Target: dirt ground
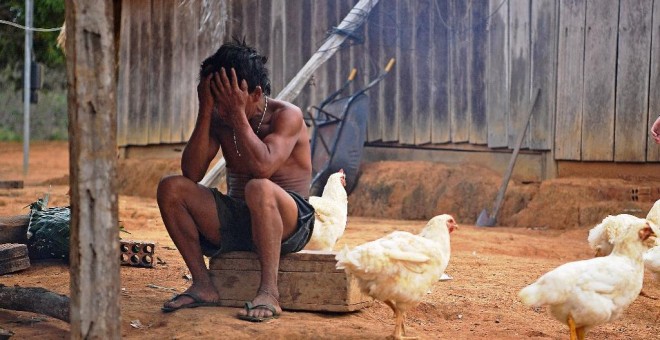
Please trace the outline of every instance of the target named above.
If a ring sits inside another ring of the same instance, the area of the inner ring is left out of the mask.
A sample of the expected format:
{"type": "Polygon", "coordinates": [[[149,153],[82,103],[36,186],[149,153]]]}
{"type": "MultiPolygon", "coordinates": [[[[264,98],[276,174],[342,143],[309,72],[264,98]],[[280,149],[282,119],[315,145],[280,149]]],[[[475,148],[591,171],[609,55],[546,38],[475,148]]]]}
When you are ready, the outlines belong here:
{"type": "MultiPolygon", "coordinates": [[[[514,338],[553,339],[567,338],[567,328],[550,317],[544,308],[533,310],[522,305],[516,297],[517,292],[545,272],[565,262],[589,258],[592,253],[587,246],[586,237],[590,224],[563,228],[540,225],[520,217],[522,210],[543,188],[544,183],[535,185],[536,189],[518,196],[517,203],[508,201],[510,225],[493,228],[481,228],[470,225],[474,220],[461,211],[462,202],[472,198],[457,196],[461,191],[447,191],[453,204],[436,203],[437,208],[456,215],[461,228],[451,236],[452,255],[447,271],[454,280],[438,283],[421,304],[409,313],[407,323],[408,332],[423,339],[510,339],[514,338]]],[[[246,339],[382,339],[393,331],[394,320],[388,307],[380,302],[358,312],[341,314],[286,312],[277,320],[261,324],[249,323],[236,319],[236,308],[198,308],[162,314],[159,307],[174,293],[184,291],[190,283],[183,277],[188,271],[165,230],[153,195],[155,188],[153,183],[162,173],[177,172],[177,161],[150,161],[151,179],[138,182],[121,179],[122,192],[133,194],[119,196],[120,221],[130,233],[126,238],[156,241],[156,257],[165,262],[152,269],[121,267],[121,315],[122,337],[129,339],[204,339],[213,338],[246,339]],[[141,328],[131,327],[133,320],[139,320],[141,328]],[[172,289],[149,288],[149,283],[172,289]]],[[[0,180],[25,179],[25,189],[0,189],[0,216],[28,213],[25,207],[49,190],[51,194],[50,206],[68,205],[68,145],[62,141],[32,144],[29,175],[23,179],[21,144],[0,143],[0,180]]],[[[394,230],[418,231],[425,223],[424,219],[385,219],[365,216],[390,216],[366,211],[370,203],[377,210],[378,199],[358,189],[351,197],[352,208],[345,234],[338,246],[359,244],[382,236],[394,230]]],[[[656,339],[660,331],[660,301],[640,296],[618,321],[596,328],[587,335],[592,339],[656,339]]],[[[51,339],[68,338],[69,325],[65,322],[29,313],[0,310],[0,327],[13,330],[16,339],[34,338],[51,339]]],[[[63,261],[34,262],[31,268],[21,272],[0,276],[0,282],[5,285],[36,286],[69,295],[69,268],[63,261]]],[[[646,272],[643,291],[652,296],[660,297],[660,285],[646,272]]],[[[407,204],[414,210],[416,206],[404,198],[390,196],[383,211],[407,204]]],[[[421,187],[434,185],[434,181],[420,180],[414,185],[421,187]]],[[[359,183],[373,181],[366,170],[359,183]]],[[[398,180],[381,176],[377,180],[391,184],[398,180]]],[[[560,198],[572,202],[580,201],[584,196],[560,198]]],[[[534,213],[542,216],[546,207],[542,205],[534,213]]],[[[569,186],[580,186],[580,180],[573,179],[569,186]]],[[[434,209],[418,208],[430,214],[434,209]]]]}

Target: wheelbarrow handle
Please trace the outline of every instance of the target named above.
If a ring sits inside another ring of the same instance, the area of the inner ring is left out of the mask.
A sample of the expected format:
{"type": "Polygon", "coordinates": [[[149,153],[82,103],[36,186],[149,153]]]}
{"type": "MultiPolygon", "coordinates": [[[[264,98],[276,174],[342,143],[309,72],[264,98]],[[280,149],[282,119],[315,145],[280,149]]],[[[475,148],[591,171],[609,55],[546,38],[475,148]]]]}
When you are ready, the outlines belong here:
{"type": "Polygon", "coordinates": [[[389,72],[392,68],[395,63],[395,58],[391,58],[385,68],[385,72],[389,72]]]}
{"type": "Polygon", "coordinates": [[[354,80],[357,74],[357,69],[355,68],[353,68],[350,73],[348,79],[349,82],[354,80]]]}

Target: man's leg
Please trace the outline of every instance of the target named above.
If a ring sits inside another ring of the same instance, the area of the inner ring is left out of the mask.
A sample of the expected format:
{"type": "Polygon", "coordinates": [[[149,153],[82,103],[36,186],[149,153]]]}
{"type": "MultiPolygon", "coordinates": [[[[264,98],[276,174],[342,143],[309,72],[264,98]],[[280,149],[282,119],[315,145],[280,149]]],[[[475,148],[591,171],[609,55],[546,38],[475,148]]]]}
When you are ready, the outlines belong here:
{"type": "MultiPolygon", "coordinates": [[[[157,199],[162,218],[168,232],[178,249],[191,273],[193,284],[185,291],[198,297],[204,301],[217,301],[219,297],[218,293],[212,284],[208,270],[205,265],[199,239],[200,233],[213,244],[219,245],[220,239],[220,223],[213,194],[207,188],[200,185],[183,176],[172,176],[162,179],[158,186],[157,199]]],[[[166,302],[165,307],[174,308],[193,302],[192,297],[182,296],[172,301],[166,302]]]]}
{"type": "MultiPolygon", "coordinates": [[[[278,302],[279,296],[277,281],[281,244],[282,240],[287,239],[296,229],[298,209],[296,204],[289,194],[280,187],[267,179],[254,179],[248,182],[245,189],[246,201],[251,214],[253,241],[256,247],[261,266],[261,284],[256,296],[252,301],[252,305],[272,304],[278,312],[282,312],[278,302]]],[[[272,312],[264,308],[258,308],[250,311],[241,311],[241,314],[256,317],[271,317],[272,312]]]]}

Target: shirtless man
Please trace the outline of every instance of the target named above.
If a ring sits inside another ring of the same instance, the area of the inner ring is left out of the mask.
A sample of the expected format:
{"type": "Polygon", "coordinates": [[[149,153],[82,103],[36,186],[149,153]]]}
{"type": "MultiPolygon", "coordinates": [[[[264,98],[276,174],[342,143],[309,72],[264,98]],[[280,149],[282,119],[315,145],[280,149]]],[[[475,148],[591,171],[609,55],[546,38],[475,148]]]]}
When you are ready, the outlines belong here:
{"type": "Polygon", "coordinates": [[[181,162],[182,176],[166,177],[159,183],[157,197],[159,208],[168,232],[181,254],[192,275],[192,286],[163,305],[163,312],[169,312],[182,308],[217,305],[220,293],[213,286],[203,258],[221,252],[247,250],[257,252],[262,269],[260,286],[254,298],[237,317],[251,321],[261,321],[278,316],[281,312],[277,282],[280,254],[300,251],[310,239],[314,221],[314,209],[307,201],[311,179],[311,154],[308,134],[300,109],[290,103],[270,98],[270,82],[264,65],[267,59],[243,42],[234,41],[221,46],[219,50],[202,63],[198,87],[199,111],[195,127],[183,153],[181,162]],[[217,190],[197,184],[203,177],[220,147],[226,161],[228,194],[224,195],[217,190]]]}

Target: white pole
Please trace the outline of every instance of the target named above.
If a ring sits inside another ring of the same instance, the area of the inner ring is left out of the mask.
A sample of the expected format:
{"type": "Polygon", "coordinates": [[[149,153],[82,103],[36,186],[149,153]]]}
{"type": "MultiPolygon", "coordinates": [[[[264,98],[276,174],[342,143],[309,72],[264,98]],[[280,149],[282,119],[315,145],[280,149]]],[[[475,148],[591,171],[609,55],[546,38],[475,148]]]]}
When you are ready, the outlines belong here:
{"type": "Polygon", "coordinates": [[[30,91],[31,69],[32,30],[31,29],[33,25],[33,0],[25,0],[25,24],[26,28],[25,33],[25,44],[24,67],[24,91],[23,95],[24,105],[23,154],[23,174],[28,175],[29,155],[30,131],[30,91]]]}

